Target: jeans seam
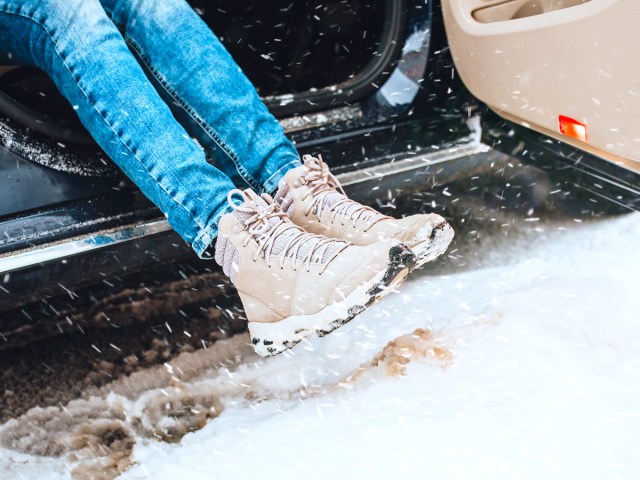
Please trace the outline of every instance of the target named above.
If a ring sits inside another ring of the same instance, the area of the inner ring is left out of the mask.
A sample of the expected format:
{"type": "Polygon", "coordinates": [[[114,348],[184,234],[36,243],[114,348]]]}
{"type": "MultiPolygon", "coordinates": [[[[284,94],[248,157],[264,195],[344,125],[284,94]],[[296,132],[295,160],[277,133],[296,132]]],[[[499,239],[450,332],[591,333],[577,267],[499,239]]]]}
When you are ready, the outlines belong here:
{"type": "MultiPolygon", "coordinates": [[[[275,172],[265,181],[261,190],[266,192],[267,187],[272,181],[275,178],[279,175],[281,175],[282,171],[286,171],[290,169],[292,164],[300,162],[298,158],[294,158],[294,159],[287,163],[281,167],[275,172]]],[[[274,187],[277,189],[277,185],[274,187]]]]}
{"type": "Polygon", "coordinates": [[[33,17],[20,12],[13,12],[4,8],[0,7],[0,12],[21,17],[31,21],[42,28],[46,34],[53,43],[55,53],[62,62],[62,64],[69,75],[70,75],[78,89],[103,121],[104,123],[115,136],[152,178],[171,199],[185,211],[198,228],[202,231],[210,232],[214,226],[208,227],[201,225],[190,210],[173,196],[149,170],[143,161],[141,161],[120,135],[115,131],[113,127],[100,112],[93,103],[71,71],[65,59],[59,50],[59,46],[56,40],[45,25],[33,17]]]}
{"type": "Polygon", "coordinates": [[[211,230],[216,230],[216,234],[212,236],[211,232],[202,232],[195,238],[193,243],[194,249],[200,258],[206,258],[201,255],[210,247],[215,236],[217,236],[217,225],[221,218],[226,214],[232,213],[233,209],[230,205],[226,205],[214,218],[212,222],[213,227],[211,230]],[[202,242],[203,237],[207,237],[207,242],[202,242]],[[200,248],[200,243],[207,243],[200,248]]]}
{"type": "Polygon", "coordinates": [[[245,181],[255,189],[259,189],[260,182],[249,173],[239,161],[237,154],[228,146],[211,126],[196,112],[194,108],[175,91],[161,74],[151,63],[142,50],[140,46],[129,34],[125,33],[124,37],[126,42],[137,54],[141,60],[168,95],[182,107],[189,116],[221,150],[234,164],[237,170],[245,181]]]}

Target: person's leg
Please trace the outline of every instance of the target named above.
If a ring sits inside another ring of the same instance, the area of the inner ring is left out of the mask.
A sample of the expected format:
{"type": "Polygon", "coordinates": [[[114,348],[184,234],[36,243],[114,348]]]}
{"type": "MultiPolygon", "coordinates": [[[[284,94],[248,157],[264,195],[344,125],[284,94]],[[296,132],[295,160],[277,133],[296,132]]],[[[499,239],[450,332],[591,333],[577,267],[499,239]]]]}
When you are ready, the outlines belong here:
{"type": "MultiPolygon", "coordinates": [[[[215,257],[237,287],[247,314],[254,347],[260,355],[274,355],[291,347],[313,333],[324,335],[343,325],[397,287],[414,267],[415,257],[406,247],[393,240],[382,241],[366,248],[306,232],[293,224],[267,194],[260,197],[250,190],[232,190],[229,178],[205,162],[204,154],[172,117],[167,105],[158,96],[97,0],[0,0],[0,47],[5,59],[37,65],[49,73],[61,91],[77,109],[81,120],[108,154],[167,214],[175,229],[201,254],[220,226],[220,234],[215,245],[215,257]]],[[[255,110],[230,122],[252,122],[240,128],[230,125],[228,117],[220,119],[220,124],[227,126],[224,139],[236,141],[235,135],[247,135],[254,128],[266,135],[266,143],[255,137],[247,153],[266,170],[246,178],[262,187],[276,186],[285,169],[297,163],[295,149],[280,158],[277,138],[284,137],[275,127],[275,120],[255,105],[255,110]]],[[[253,98],[244,90],[239,101],[249,109],[253,98]]],[[[227,105],[226,114],[240,113],[227,105]]],[[[236,68],[223,60],[219,67],[236,68]]],[[[230,92],[223,103],[234,101],[230,92]]]]}
{"type": "MultiPolygon", "coordinates": [[[[201,255],[216,235],[218,219],[229,209],[226,199],[227,192],[235,187],[226,174],[206,162],[205,154],[175,119],[167,105],[160,97],[123,40],[122,36],[97,0],[0,0],[0,61],[7,63],[22,63],[38,66],[49,74],[61,92],[75,108],[82,122],[99,144],[114,161],[165,214],[173,228],[201,255]]],[[[165,2],[157,2],[158,8],[165,2]]]]}
{"type": "Polygon", "coordinates": [[[177,114],[194,137],[213,155],[223,171],[232,177],[236,173],[256,192],[272,193],[287,170],[300,165],[299,156],[293,145],[286,137],[280,125],[262,102],[253,86],[218,39],[185,0],[100,0],[115,24],[122,30],[125,41],[147,69],[169,104],[178,108],[177,114]]]}

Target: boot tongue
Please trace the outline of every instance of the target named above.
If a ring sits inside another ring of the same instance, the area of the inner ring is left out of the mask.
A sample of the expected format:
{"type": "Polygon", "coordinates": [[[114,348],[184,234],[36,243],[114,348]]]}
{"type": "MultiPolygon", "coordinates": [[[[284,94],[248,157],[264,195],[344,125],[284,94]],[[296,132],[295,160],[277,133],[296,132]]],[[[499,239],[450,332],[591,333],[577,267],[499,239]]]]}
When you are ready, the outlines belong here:
{"type": "MultiPolygon", "coordinates": [[[[241,206],[251,208],[254,212],[246,212],[239,210],[233,210],[232,215],[241,220],[247,220],[257,213],[261,212],[268,207],[268,203],[265,200],[250,189],[247,189],[243,191],[236,191],[239,193],[238,198],[242,197],[244,201],[240,204],[241,206]]],[[[275,219],[268,219],[269,225],[278,221],[275,219]]]]}
{"type": "Polygon", "coordinates": [[[300,166],[290,170],[290,172],[295,172],[296,177],[303,177],[307,175],[310,171],[310,168],[303,164],[303,165],[300,166]]]}
{"type": "Polygon", "coordinates": [[[261,196],[257,195],[254,191],[250,189],[245,189],[242,193],[246,203],[250,206],[255,209],[259,212],[263,210],[268,207],[268,203],[261,196]]]}
{"type": "MultiPolygon", "coordinates": [[[[284,249],[294,237],[301,234],[302,229],[292,224],[291,228],[287,229],[275,238],[271,252],[272,255],[280,255],[284,253],[284,249]]],[[[242,192],[246,203],[260,212],[269,205],[266,200],[251,190],[248,189],[242,192]]],[[[316,236],[309,236],[311,237],[298,246],[296,258],[303,259],[309,252],[321,239],[316,236]]],[[[321,258],[314,258],[313,260],[322,263],[326,262],[334,253],[344,246],[343,242],[337,241],[328,247],[321,258]]],[[[250,218],[252,214],[238,211],[234,211],[234,215],[242,219],[250,218]]],[[[280,220],[276,218],[271,218],[266,221],[271,225],[279,222],[280,220]]],[[[272,202],[271,197],[267,196],[272,202]]]]}
{"type": "MultiPolygon", "coordinates": [[[[337,203],[345,200],[349,200],[349,205],[344,209],[343,214],[348,217],[362,209],[362,205],[349,199],[335,188],[330,185],[328,186],[332,191],[322,190],[315,195],[322,195],[322,200],[318,207],[319,211],[322,211],[330,209],[337,203]]],[[[375,211],[368,211],[362,216],[369,221],[374,222],[385,217],[383,214],[375,211]]],[[[304,172],[301,172],[301,176],[305,176],[312,171],[304,165],[299,169],[305,169],[304,172]]]]}

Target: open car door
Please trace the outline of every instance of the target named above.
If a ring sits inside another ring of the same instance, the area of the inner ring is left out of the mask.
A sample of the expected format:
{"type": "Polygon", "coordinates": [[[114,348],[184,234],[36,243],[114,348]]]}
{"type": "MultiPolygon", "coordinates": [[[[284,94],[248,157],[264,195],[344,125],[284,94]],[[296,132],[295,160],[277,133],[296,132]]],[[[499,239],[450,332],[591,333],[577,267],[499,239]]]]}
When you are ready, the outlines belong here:
{"type": "Polygon", "coordinates": [[[504,118],[564,141],[584,150],[635,171],[640,171],[640,47],[640,28],[640,0],[442,0],[447,35],[455,64],[464,83],[473,94],[504,118]]]}

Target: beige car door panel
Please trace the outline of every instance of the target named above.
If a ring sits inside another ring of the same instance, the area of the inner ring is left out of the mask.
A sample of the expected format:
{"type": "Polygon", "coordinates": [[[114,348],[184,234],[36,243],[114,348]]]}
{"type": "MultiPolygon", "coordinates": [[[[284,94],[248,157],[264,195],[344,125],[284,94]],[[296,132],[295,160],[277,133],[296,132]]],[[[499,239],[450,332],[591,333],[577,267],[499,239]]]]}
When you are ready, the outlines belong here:
{"type": "Polygon", "coordinates": [[[457,69],[463,81],[472,93],[503,117],[560,139],[633,170],[640,171],[640,0],[442,0],[447,35],[457,69]]]}

